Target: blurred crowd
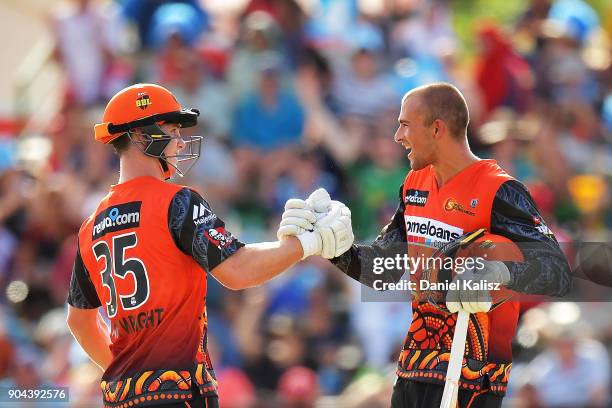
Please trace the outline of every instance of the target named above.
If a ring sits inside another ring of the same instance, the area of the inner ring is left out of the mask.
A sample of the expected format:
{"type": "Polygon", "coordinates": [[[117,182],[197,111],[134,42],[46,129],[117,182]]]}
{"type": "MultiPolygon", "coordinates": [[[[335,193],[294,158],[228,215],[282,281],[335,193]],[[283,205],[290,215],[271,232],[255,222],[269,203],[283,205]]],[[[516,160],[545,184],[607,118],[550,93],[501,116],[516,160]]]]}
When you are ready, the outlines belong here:
{"type": "MultiPolygon", "coordinates": [[[[120,88],[136,82],[155,82],[170,88],[183,105],[201,110],[199,127],[187,131],[205,136],[201,157],[187,178],[175,181],[198,189],[241,241],[273,240],[284,202],[323,187],[351,208],[357,242],[372,240],[396,209],[399,187],[410,167],[403,151],[393,141],[402,94],[416,86],[435,81],[451,81],[465,94],[470,108],[469,143],[479,156],[492,158],[528,186],[548,225],[561,241],[609,241],[612,229],[610,198],[612,160],[612,3],[577,0],[525,0],[517,14],[504,20],[476,18],[479,1],[421,0],[235,0],[222,2],[190,0],[75,0],[53,5],[48,17],[55,44],[53,60],[62,70],[61,97],[54,117],[34,134],[0,138],[0,291],[0,357],[0,384],[32,388],[52,384],[70,387],[71,406],[100,406],[99,372],[67,332],[64,307],[79,227],[118,177],[118,162],[111,149],[93,141],[93,124],[100,121],[105,103],[120,88]]],[[[209,278],[208,308],[210,349],[219,380],[222,406],[230,408],[304,407],[388,407],[396,357],[410,320],[410,305],[396,302],[361,302],[362,289],[323,259],[304,261],[264,287],[233,293],[209,278]]],[[[507,405],[520,407],[603,407],[610,403],[611,304],[601,303],[536,304],[524,314],[517,337],[514,373],[507,405]]]]}

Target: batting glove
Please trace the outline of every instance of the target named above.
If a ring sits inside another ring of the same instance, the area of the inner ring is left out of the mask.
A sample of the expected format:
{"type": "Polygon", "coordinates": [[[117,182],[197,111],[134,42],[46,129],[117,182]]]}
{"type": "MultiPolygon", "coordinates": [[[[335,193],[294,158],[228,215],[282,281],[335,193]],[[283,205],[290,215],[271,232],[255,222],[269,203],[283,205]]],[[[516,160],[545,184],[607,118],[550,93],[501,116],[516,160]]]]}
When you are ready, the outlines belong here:
{"type": "Polygon", "coordinates": [[[446,302],[447,308],[452,314],[462,309],[470,313],[488,312],[492,306],[491,296],[489,290],[495,284],[506,285],[510,280],[510,272],[504,262],[498,261],[489,261],[482,259],[482,264],[480,265],[476,262],[469,263],[470,267],[465,269],[464,273],[457,273],[453,281],[453,287],[457,289],[447,291],[446,302]]]}
{"type": "Polygon", "coordinates": [[[322,240],[320,232],[313,227],[318,217],[321,218],[327,214],[331,203],[331,198],[326,190],[322,188],[314,191],[307,200],[295,199],[290,199],[285,203],[285,208],[277,234],[278,239],[282,240],[289,236],[296,236],[300,241],[302,245],[304,253],[303,259],[312,255],[320,255],[322,250],[322,240]]]}
{"type": "Polygon", "coordinates": [[[320,233],[322,240],[322,251],[321,256],[325,258],[330,259],[339,256],[348,250],[354,242],[354,237],[352,229],[351,214],[349,208],[341,202],[332,200],[329,212],[315,222],[315,230],[320,233]]]}

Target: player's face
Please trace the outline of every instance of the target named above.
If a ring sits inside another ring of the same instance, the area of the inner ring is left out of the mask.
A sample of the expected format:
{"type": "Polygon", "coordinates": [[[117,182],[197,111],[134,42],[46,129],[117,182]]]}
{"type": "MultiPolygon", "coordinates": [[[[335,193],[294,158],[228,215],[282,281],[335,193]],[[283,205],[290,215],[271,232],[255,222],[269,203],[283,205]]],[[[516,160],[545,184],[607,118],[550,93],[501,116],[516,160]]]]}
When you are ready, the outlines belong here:
{"type": "Polygon", "coordinates": [[[405,149],[409,151],[408,157],[412,169],[419,170],[433,163],[435,156],[435,147],[432,126],[425,126],[424,122],[425,118],[419,106],[419,102],[417,97],[411,96],[403,100],[399,117],[399,126],[395,134],[394,139],[397,143],[401,144],[405,149]]]}
{"type": "Polygon", "coordinates": [[[164,132],[172,137],[172,138],[166,147],[164,153],[169,163],[175,166],[177,165],[177,158],[173,156],[175,156],[185,147],[185,143],[181,137],[180,132],[180,125],[167,123],[159,126],[164,132]]]}

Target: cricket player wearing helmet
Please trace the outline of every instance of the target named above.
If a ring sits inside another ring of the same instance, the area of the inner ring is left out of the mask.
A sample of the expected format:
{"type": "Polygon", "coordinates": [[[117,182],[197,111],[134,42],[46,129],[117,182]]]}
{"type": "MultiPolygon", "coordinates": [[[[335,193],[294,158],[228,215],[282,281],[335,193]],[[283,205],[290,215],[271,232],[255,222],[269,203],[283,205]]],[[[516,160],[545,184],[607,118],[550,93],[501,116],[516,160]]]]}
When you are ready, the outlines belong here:
{"type": "Polygon", "coordinates": [[[120,178],[80,228],[68,299],[68,324],[75,338],[94,362],[104,370],[101,384],[104,407],[120,408],[136,406],[191,407],[218,407],[217,382],[207,348],[206,292],[209,273],[228,288],[236,290],[258,285],[272,278],[302,259],[312,255],[338,256],[349,248],[353,241],[349,212],[343,204],[330,201],[328,194],[318,201],[319,219],[315,218],[310,208],[294,209],[283,217],[281,241],[245,245],[232,235],[202,196],[188,187],[164,182],[170,177],[185,174],[200,154],[201,136],[181,137],[181,128],[196,125],[199,112],[194,109],[184,109],[167,89],[154,84],[139,84],[123,89],[112,98],[105,109],[103,122],[95,126],[95,140],[114,146],[120,158],[120,178]],[[101,306],[111,323],[109,328],[98,311],[101,306]],[[299,227],[307,218],[309,230],[299,227]]]}

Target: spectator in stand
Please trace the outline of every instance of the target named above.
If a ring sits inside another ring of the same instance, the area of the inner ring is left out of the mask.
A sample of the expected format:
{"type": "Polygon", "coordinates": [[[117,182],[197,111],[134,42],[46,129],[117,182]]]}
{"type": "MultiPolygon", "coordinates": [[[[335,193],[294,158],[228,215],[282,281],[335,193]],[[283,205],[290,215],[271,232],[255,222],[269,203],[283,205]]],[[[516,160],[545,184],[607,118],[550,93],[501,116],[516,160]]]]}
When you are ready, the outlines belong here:
{"type": "Polygon", "coordinates": [[[194,51],[189,51],[177,67],[177,81],[175,86],[171,88],[177,99],[191,106],[202,107],[197,128],[193,130],[187,128],[188,134],[202,134],[207,136],[200,158],[195,164],[188,177],[193,184],[200,187],[211,196],[210,204],[218,208],[222,208],[228,206],[226,200],[234,196],[237,188],[236,177],[236,166],[230,150],[227,145],[231,126],[232,110],[225,83],[217,80],[210,74],[208,67],[194,51]]]}
{"type": "Polygon", "coordinates": [[[175,32],[168,35],[161,47],[161,51],[157,54],[156,59],[155,68],[156,72],[154,74],[158,81],[168,87],[175,87],[182,78],[182,68],[187,60],[194,54],[194,52],[179,32],[175,32]]]}
{"type": "Polygon", "coordinates": [[[341,115],[352,115],[361,117],[367,120],[375,118],[394,107],[399,97],[394,91],[389,80],[385,75],[380,73],[376,50],[359,47],[352,50],[350,69],[346,72],[339,72],[335,77],[335,93],[339,106],[341,115]],[[367,97],[355,97],[358,95],[367,95],[367,97]]]}
{"type": "Polygon", "coordinates": [[[221,139],[227,137],[229,133],[231,116],[231,107],[225,84],[213,78],[202,59],[194,52],[187,52],[178,64],[175,85],[171,88],[178,100],[185,101],[185,105],[202,107],[199,118],[202,123],[201,130],[206,135],[221,139]]]}
{"type": "Polygon", "coordinates": [[[534,69],[536,76],[536,93],[548,101],[558,104],[590,104],[598,95],[598,85],[590,69],[584,61],[582,51],[592,32],[600,26],[597,16],[591,7],[580,0],[558,0],[550,9],[548,17],[541,26],[541,35],[542,47],[533,59],[534,69]]]}
{"type": "Polygon", "coordinates": [[[232,132],[232,141],[238,145],[266,151],[282,148],[297,144],[300,140],[302,134],[304,122],[304,113],[294,93],[282,86],[282,73],[281,58],[276,54],[267,54],[255,68],[259,75],[257,90],[246,96],[237,107],[232,132]]]}
{"type": "Polygon", "coordinates": [[[439,58],[441,53],[456,47],[456,36],[451,21],[450,2],[432,1],[423,5],[421,9],[405,10],[405,16],[394,26],[391,36],[392,48],[398,57],[409,57],[415,59],[439,58]]]}
{"type": "Polygon", "coordinates": [[[305,367],[293,367],[285,372],[281,377],[279,381],[279,390],[280,398],[283,404],[282,408],[314,408],[319,392],[317,375],[311,370],[305,367]]]}
{"type": "Polygon", "coordinates": [[[341,122],[337,116],[340,110],[331,85],[333,81],[333,74],[326,58],[317,51],[313,49],[307,53],[306,57],[297,70],[294,85],[301,104],[304,108],[306,115],[304,134],[305,143],[309,146],[316,146],[321,148],[330,158],[336,169],[349,165],[355,161],[361,153],[362,144],[361,135],[356,137],[341,122]]]}
{"type": "Polygon", "coordinates": [[[525,39],[529,42],[526,46],[530,47],[536,46],[532,40],[535,40],[541,30],[541,25],[547,18],[551,5],[552,0],[530,0],[525,11],[521,15],[515,27],[516,32],[526,36],[520,39],[525,39]]]}
{"type": "Polygon", "coordinates": [[[283,52],[287,57],[289,65],[294,69],[305,50],[306,44],[303,35],[303,27],[305,22],[306,16],[299,3],[295,0],[286,0],[282,1],[268,0],[250,0],[243,11],[243,15],[246,16],[256,12],[265,13],[271,16],[282,31],[282,36],[280,40],[282,44],[281,48],[283,52]]]}
{"type": "Polygon", "coordinates": [[[389,125],[394,126],[393,122],[382,121],[371,129],[366,151],[363,155],[364,160],[356,165],[351,172],[360,182],[354,188],[351,205],[355,230],[359,232],[360,236],[375,238],[378,233],[380,219],[389,220],[395,209],[388,204],[395,198],[397,199],[398,191],[397,186],[403,182],[408,169],[401,151],[396,149],[393,140],[388,137],[389,131],[389,125]]]}
{"type": "Polygon", "coordinates": [[[281,177],[278,178],[274,186],[273,201],[273,208],[276,210],[280,209],[286,201],[288,196],[295,197],[307,196],[309,191],[312,191],[313,187],[318,186],[325,188],[333,197],[339,199],[339,181],[331,174],[323,170],[321,161],[316,152],[304,150],[294,152],[290,152],[291,156],[288,160],[289,166],[281,177]]]}
{"type": "Polygon", "coordinates": [[[187,41],[195,40],[201,31],[207,28],[209,24],[208,14],[202,8],[198,0],[125,0],[120,2],[123,17],[136,25],[140,46],[144,49],[154,49],[160,46],[170,33],[179,31],[187,41]]]}
{"type": "Polygon", "coordinates": [[[232,56],[226,75],[230,94],[233,101],[239,101],[258,87],[258,72],[255,68],[273,52],[280,58],[279,64],[281,69],[286,67],[285,55],[278,53],[282,50],[280,45],[281,33],[277,23],[268,13],[261,11],[255,11],[247,16],[241,26],[241,38],[232,56]]]}
{"type": "Polygon", "coordinates": [[[476,68],[476,80],[482,97],[485,117],[496,108],[503,106],[511,108],[518,112],[524,112],[528,107],[531,90],[533,86],[533,78],[528,64],[512,47],[500,28],[492,24],[486,24],[479,29],[478,34],[481,49],[476,68]]]}
{"type": "Polygon", "coordinates": [[[589,338],[588,331],[580,330],[580,325],[573,327],[569,327],[554,335],[550,347],[532,361],[529,365],[527,370],[528,382],[533,386],[541,407],[552,408],[570,407],[575,408],[598,407],[606,407],[609,400],[610,358],[607,350],[597,341],[589,338]]]}
{"type": "Polygon", "coordinates": [[[157,8],[152,18],[151,25],[152,44],[160,51],[157,64],[159,82],[169,86],[174,86],[181,80],[184,67],[195,52],[193,49],[197,41],[206,28],[207,18],[194,6],[189,4],[169,3],[157,8]]]}
{"type": "Polygon", "coordinates": [[[498,108],[489,114],[489,120],[480,127],[479,132],[479,141],[488,148],[487,156],[494,157],[499,165],[515,176],[519,180],[526,182],[532,179],[536,176],[536,170],[528,152],[529,145],[534,136],[534,130],[537,131],[537,127],[541,125],[535,120],[530,122],[527,118],[522,118],[511,109],[505,108],[498,108]]]}
{"type": "Polygon", "coordinates": [[[103,8],[91,0],[72,0],[67,3],[62,3],[54,9],[54,13],[52,17],[52,28],[56,44],[55,55],[56,60],[60,63],[65,73],[68,87],[66,91],[68,100],[81,105],[89,106],[101,100],[105,86],[105,81],[113,81],[108,75],[113,73],[114,54],[117,48],[118,35],[121,31],[117,20],[110,10],[103,8]]]}

